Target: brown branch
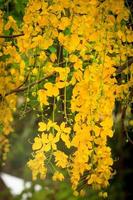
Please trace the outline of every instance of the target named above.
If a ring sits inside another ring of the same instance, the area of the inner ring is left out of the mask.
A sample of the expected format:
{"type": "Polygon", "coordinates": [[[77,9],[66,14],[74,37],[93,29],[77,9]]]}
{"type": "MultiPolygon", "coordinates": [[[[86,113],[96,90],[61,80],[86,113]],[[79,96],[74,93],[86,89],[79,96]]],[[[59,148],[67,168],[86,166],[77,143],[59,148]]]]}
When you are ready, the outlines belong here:
{"type": "Polygon", "coordinates": [[[128,133],[124,124],[124,122],[126,114],[127,105],[123,107],[121,115],[121,127],[122,133],[126,135],[128,141],[133,145],[133,141],[128,134],[128,133]]]}
{"type": "Polygon", "coordinates": [[[125,131],[126,136],[128,141],[133,145],[133,141],[128,134],[128,133],[129,132],[125,131]]]}
{"type": "MultiPolygon", "coordinates": [[[[41,79],[31,83],[31,84],[28,85],[24,87],[22,87],[26,82],[28,78],[28,75],[25,80],[19,87],[12,90],[6,93],[4,96],[7,96],[15,93],[19,93],[24,91],[30,88],[31,88],[36,85],[42,82],[46,79],[50,77],[56,73],[54,71],[53,73],[45,77],[44,77],[41,79]]],[[[122,72],[124,69],[127,69],[125,68],[133,63],[133,57],[130,58],[130,59],[119,68],[117,67],[116,73],[118,74],[122,72]]],[[[14,37],[17,36],[15,37],[19,36],[22,36],[22,34],[20,35],[13,35],[14,37]]],[[[2,96],[0,93],[0,101],[2,97],[2,96]]],[[[61,63],[63,63],[62,61],[61,63]]]]}
{"type": "Polygon", "coordinates": [[[30,70],[26,77],[23,83],[16,88],[17,89],[21,88],[28,80],[30,72],[30,70]]]}
{"type": "Polygon", "coordinates": [[[22,36],[24,36],[24,33],[20,33],[22,34],[9,35],[0,35],[0,38],[12,38],[10,39],[22,36]]]}
{"type": "Polygon", "coordinates": [[[119,66],[116,66],[117,70],[116,68],[116,74],[120,74],[121,73],[128,67],[133,63],[133,57],[130,57],[123,65],[118,67],[119,66]]]}
{"type": "MultiPolygon", "coordinates": [[[[19,87],[6,93],[4,96],[5,97],[9,95],[22,92],[30,88],[31,88],[36,85],[42,82],[48,78],[55,74],[55,72],[52,72],[54,73],[47,75],[49,76],[44,77],[41,79],[31,83],[31,84],[28,85],[24,87],[19,87]]],[[[0,98],[1,100],[2,96],[0,93],[0,98]]]]}

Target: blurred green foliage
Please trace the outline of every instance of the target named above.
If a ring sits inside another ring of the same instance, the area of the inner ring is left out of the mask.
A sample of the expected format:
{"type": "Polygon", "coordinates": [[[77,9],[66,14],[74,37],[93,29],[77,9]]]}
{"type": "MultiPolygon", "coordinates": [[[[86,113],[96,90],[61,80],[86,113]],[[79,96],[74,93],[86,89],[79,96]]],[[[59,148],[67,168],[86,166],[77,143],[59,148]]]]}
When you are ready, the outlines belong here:
{"type": "Polygon", "coordinates": [[[0,0],[0,9],[5,12],[6,16],[12,15],[18,22],[18,23],[21,22],[24,14],[24,9],[28,1],[29,0],[0,0]]]}

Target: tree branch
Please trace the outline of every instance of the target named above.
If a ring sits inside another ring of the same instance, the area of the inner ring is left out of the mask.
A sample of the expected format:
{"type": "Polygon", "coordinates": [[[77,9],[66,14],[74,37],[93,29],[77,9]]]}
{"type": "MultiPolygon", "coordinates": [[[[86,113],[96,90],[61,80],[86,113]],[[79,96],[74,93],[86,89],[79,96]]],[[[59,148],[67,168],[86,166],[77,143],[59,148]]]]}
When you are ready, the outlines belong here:
{"type": "Polygon", "coordinates": [[[122,133],[126,135],[128,141],[133,145],[133,141],[128,134],[128,132],[125,127],[124,122],[126,114],[127,105],[123,107],[121,115],[121,127],[122,133]]]}
{"type": "MultiPolygon", "coordinates": [[[[19,87],[8,92],[3,96],[5,97],[9,95],[22,92],[30,88],[31,88],[36,85],[42,82],[56,73],[57,72],[52,72],[54,73],[47,75],[49,76],[44,77],[41,79],[31,83],[31,84],[28,85],[24,87],[19,87]]],[[[0,93],[0,99],[1,101],[2,96],[0,93]]]]}
{"type": "Polygon", "coordinates": [[[25,84],[28,80],[30,72],[30,70],[26,77],[23,83],[16,88],[17,89],[21,88],[24,84],[25,86],[25,84]]]}
{"type": "Polygon", "coordinates": [[[10,39],[22,36],[24,36],[24,33],[20,33],[22,34],[9,35],[0,35],[0,38],[10,38],[10,39]]]}
{"type": "Polygon", "coordinates": [[[133,63],[133,57],[130,57],[123,65],[118,67],[116,65],[117,70],[116,68],[116,74],[119,74],[123,71],[133,63]]]}
{"type": "MultiPolygon", "coordinates": [[[[24,85],[28,78],[28,75],[26,78],[24,82],[25,83],[22,83],[19,87],[8,92],[3,96],[7,96],[13,94],[22,92],[30,88],[31,88],[36,85],[42,82],[46,79],[50,77],[56,73],[54,71],[53,73],[45,77],[44,77],[41,79],[31,83],[31,84],[28,85],[24,87],[21,87],[24,85]]],[[[116,73],[119,74],[125,69],[133,63],[133,57],[130,57],[132,58],[128,58],[130,59],[120,67],[115,67],[117,68],[116,73]]],[[[22,36],[22,34],[20,35],[12,35],[12,37],[15,37],[22,36]]],[[[0,101],[2,97],[2,96],[0,93],[0,101]]],[[[1,39],[1,35],[0,37],[1,39]]]]}

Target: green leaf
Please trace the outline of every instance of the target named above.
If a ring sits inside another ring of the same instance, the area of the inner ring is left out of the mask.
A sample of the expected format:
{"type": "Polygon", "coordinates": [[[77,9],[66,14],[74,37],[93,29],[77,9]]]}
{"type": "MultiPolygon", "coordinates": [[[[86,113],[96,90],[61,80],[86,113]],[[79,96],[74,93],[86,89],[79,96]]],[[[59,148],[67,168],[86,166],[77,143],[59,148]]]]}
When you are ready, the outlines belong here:
{"type": "Polygon", "coordinates": [[[3,128],[3,124],[0,123],[0,134],[2,132],[3,128]]]}
{"type": "Polygon", "coordinates": [[[64,35],[70,35],[71,33],[71,29],[67,27],[64,31],[64,35]]]}
{"type": "Polygon", "coordinates": [[[56,53],[56,48],[52,46],[51,47],[50,45],[49,50],[51,53],[56,53]]]}

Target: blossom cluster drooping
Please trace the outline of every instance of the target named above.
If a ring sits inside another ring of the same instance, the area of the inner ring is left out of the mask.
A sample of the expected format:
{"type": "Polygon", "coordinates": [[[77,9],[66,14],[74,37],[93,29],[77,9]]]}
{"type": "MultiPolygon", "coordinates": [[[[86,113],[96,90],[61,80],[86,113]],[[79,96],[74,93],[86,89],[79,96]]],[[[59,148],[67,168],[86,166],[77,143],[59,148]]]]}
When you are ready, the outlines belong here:
{"type": "MultiPolygon", "coordinates": [[[[18,51],[16,46],[12,43],[14,42],[7,41],[3,38],[0,38],[0,113],[1,111],[0,118],[0,154],[1,160],[5,160],[6,159],[6,155],[9,150],[9,145],[8,136],[12,131],[13,112],[16,110],[16,104],[17,98],[16,94],[14,94],[6,95],[11,91],[17,88],[22,82],[24,78],[24,62],[21,57],[21,56],[18,51]]],[[[3,14],[1,10],[0,13],[0,35],[4,35],[4,31],[8,31],[11,27],[17,34],[17,25],[14,19],[10,16],[7,23],[5,23],[3,19],[3,14]]]]}
{"type": "MultiPolygon", "coordinates": [[[[38,177],[45,179],[50,165],[54,171],[52,179],[62,181],[69,174],[71,182],[75,194],[83,193],[82,187],[86,184],[97,190],[101,190],[107,187],[114,173],[112,168],[113,162],[111,154],[111,150],[108,144],[108,138],[113,136],[113,112],[116,99],[123,100],[131,100],[130,91],[133,82],[132,75],[132,67],[128,67],[123,72],[123,66],[127,59],[132,56],[132,39],[133,39],[131,27],[128,27],[127,23],[130,16],[130,13],[123,0],[117,2],[113,0],[106,0],[102,2],[98,0],[34,0],[30,0],[26,8],[21,29],[23,33],[22,37],[16,38],[17,50],[12,46],[8,45],[4,51],[9,52],[14,49],[15,58],[20,65],[20,81],[22,81],[25,74],[30,72],[30,79],[34,84],[38,83],[37,87],[31,88],[31,99],[38,101],[41,112],[42,120],[39,117],[38,130],[38,135],[34,140],[32,147],[33,152],[33,157],[29,160],[28,165],[32,172],[34,181],[38,177]],[[131,74],[128,79],[123,79],[123,76],[119,76],[122,72],[124,76],[131,74]],[[26,61],[27,67],[24,66],[26,61]]],[[[10,17],[5,29],[10,29],[11,26],[18,31],[13,19],[10,17]]],[[[104,192],[99,195],[108,196],[104,192]]],[[[17,72],[12,73],[16,76],[17,72]]]]}
{"type": "MultiPolygon", "coordinates": [[[[132,54],[132,49],[130,44],[132,40],[132,31],[122,24],[123,20],[128,20],[129,16],[129,11],[124,5],[124,1],[119,1],[119,7],[115,1],[107,0],[102,3],[96,0],[91,1],[86,1],[82,0],[78,1],[63,0],[55,1],[34,1],[30,0],[28,5],[24,19],[24,25],[23,30],[25,33],[25,38],[20,39],[20,45],[24,40],[22,51],[26,51],[27,55],[34,49],[38,48],[39,57],[38,64],[41,68],[36,67],[36,74],[39,70],[46,75],[53,74],[54,79],[52,81],[48,79],[42,88],[38,92],[38,99],[42,108],[49,107],[53,98],[53,112],[55,116],[60,107],[59,104],[63,103],[63,123],[54,116],[49,120],[40,121],[38,131],[42,132],[35,139],[32,148],[35,153],[35,158],[29,161],[28,165],[36,175],[42,175],[37,161],[35,169],[32,164],[36,158],[36,156],[42,152],[47,156],[48,151],[51,155],[50,160],[55,162],[53,180],[64,180],[64,175],[62,169],[66,169],[70,177],[73,190],[79,192],[82,187],[83,182],[91,186],[95,189],[99,189],[106,188],[109,184],[109,180],[113,174],[112,166],[113,162],[111,155],[111,150],[107,143],[109,137],[113,136],[113,112],[115,104],[115,99],[118,97],[123,98],[123,85],[117,85],[116,70],[115,66],[121,66],[126,60],[128,56],[132,54]],[[60,148],[60,142],[64,142],[65,147],[64,151],[60,148]],[[127,40],[128,45],[124,45],[127,40]],[[27,35],[27,27],[29,31],[27,35]],[[63,99],[62,95],[63,90],[63,99]]],[[[50,162],[48,158],[44,162],[44,169],[47,169],[47,162],[50,162]]]]}

